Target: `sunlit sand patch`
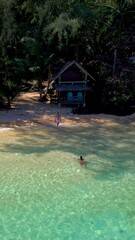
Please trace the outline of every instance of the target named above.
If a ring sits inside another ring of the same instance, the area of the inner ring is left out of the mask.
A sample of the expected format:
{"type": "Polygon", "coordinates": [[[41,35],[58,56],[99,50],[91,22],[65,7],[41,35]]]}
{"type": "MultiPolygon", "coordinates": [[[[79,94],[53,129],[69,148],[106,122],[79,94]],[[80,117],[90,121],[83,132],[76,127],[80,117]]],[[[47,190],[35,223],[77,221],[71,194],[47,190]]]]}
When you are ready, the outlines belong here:
{"type": "Polygon", "coordinates": [[[0,132],[9,131],[10,130],[14,130],[14,128],[9,127],[11,128],[5,127],[0,127],[0,132]]]}
{"type": "Polygon", "coordinates": [[[135,122],[131,122],[130,124],[131,126],[135,126],[135,122]]]}
{"type": "MultiPolygon", "coordinates": [[[[67,127],[71,128],[74,127],[76,128],[80,126],[81,127],[88,128],[93,126],[96,127],[96,126],[99,127],[105,125],[105,126],[116,127],[120,125],[120,123],[114,121],[108,120],[90,119],[70,119],[64,118],[66,119],[63,119],[59,126],[59,128],[64,127],[68,128],[67,127]]],[[[49,117],[51,118],[42,119],[38,120],[26,120],[18,122],[9,122],[0,124],[1,127],[6,128],[11,128],[26,127],[30,127],[35,126],[42,125],[46,127],[51,126],[49,127],[53,126],[56,127],[56,125],[53,118],[49,117]]],[[[133,126],[135,125],[135,124],[129,124],[133,126]]]]}

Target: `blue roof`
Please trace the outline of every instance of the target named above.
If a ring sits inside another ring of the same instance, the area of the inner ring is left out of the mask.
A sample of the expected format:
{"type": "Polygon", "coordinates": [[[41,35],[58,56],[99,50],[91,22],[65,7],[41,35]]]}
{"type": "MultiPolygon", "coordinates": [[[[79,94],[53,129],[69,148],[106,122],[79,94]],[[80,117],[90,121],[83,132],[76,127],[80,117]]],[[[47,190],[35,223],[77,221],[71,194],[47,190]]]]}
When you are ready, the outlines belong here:
{"type": "Polygon", "coordinates": [[[82,86],[82,84],[74,85],[70,84],[69,86],[69,84],[65,85],[60,85],[54,84],[54,88],[58,91],[89,91],[93,89],[87,85],[83,84],[82,86]]]}

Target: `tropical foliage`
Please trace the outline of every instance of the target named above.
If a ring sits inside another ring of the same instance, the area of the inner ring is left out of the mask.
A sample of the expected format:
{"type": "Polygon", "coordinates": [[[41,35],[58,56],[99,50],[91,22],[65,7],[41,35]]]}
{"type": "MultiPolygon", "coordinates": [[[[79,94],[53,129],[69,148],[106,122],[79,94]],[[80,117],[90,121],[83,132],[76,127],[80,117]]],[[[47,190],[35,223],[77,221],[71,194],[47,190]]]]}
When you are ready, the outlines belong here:
{"type": "Polygon", "coordinates": [[[70,0],[66,1],[60,0],[9,0],[1,0],[0,3],[0,92],[0,102],[8,103],[10,108],[12,99],[20,92],[30,90],[32,84],[27,84],[33,79],[38,81],[38,89],[40,93],[40,101],[42,97],[43,82],[48,80],[48,71],[54,72],[60,65],[66,61],[74,59],[82,63],[85,68],[91,73],[96,80],[95,89],[93,97],[93,108],[95,112],[121,113],[128,112],[135,104],[135,66],[134,61],[130,61],[135,55],[135,0],[86,0],[82,1],[78,0],[70,0]]]}

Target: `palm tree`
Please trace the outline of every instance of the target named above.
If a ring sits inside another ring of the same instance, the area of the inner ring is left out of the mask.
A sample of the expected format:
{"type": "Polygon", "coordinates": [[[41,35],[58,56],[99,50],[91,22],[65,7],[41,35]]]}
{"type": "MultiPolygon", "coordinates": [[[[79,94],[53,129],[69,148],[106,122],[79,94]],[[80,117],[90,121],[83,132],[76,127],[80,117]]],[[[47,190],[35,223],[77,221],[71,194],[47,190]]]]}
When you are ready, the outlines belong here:
{"type": "Polygon", "coordinates": [[[117,53],[119,49],[120,51],[121,46],[121,42],[123,39],[126,29],[134,22],[135,18],[135,4],[134,0],[113,0],[108,2],[110,4],[102,3],[100,6],[99,10],[102,21],[101,20],[102,25],[101,29],[99,32],[99,38],[107,39],[108,42],[114,52],[113,69],[113,78],[115,77],[116,73],[116,69],[117,53]]]}

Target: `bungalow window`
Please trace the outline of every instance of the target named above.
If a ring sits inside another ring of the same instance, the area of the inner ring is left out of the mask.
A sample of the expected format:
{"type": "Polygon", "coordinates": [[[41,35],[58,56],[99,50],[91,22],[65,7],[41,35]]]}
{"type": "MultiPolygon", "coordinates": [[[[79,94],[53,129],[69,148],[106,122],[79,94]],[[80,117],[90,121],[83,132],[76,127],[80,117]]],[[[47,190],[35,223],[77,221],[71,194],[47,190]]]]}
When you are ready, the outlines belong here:
{"type": "Polygon", "coordinates": [[[67,96],[67,100],[70,101],[74,100],[73,99],[73,93],[72,92],[68,92],[67,96]]]}

